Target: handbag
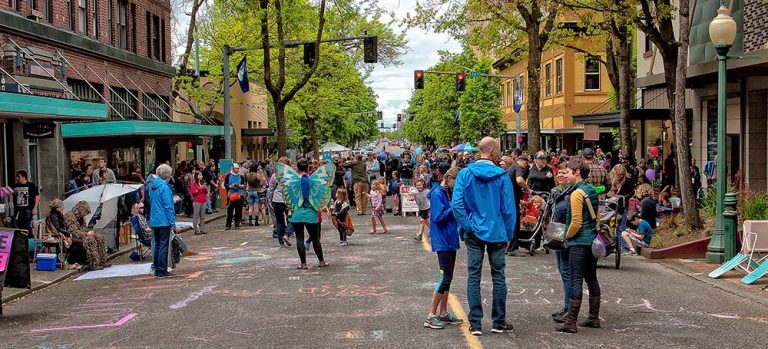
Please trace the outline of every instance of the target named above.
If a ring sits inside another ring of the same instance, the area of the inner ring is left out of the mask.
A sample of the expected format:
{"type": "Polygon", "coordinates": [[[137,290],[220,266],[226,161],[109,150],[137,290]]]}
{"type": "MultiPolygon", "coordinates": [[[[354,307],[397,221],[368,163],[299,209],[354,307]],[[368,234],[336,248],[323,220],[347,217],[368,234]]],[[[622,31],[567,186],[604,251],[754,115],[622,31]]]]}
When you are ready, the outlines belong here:
{"type": "MultiPolygon", "coordinates": [[[[591,246],[593,256],[597,259],[605,257],[607,254],[606,242],[600,234],[596,230],[596,237],[593,241],[591,246]]],[[[587,194],[581,189],[578,189],[582,192],[584,200],[586,203],[592,219],[597,220],[597,216],[589,198],[587,194]]],[[[599,228],[596,223],[596,229],[600,229],[599,228]]]]}
{"type": "Polygon", "coordinates": [[[544,246],[550,249],[557,250],[565,250],[565,240],[566,228],[565,224],[557,222],[551,221],[543,234],[544,240],[544,246]]]}
{"type": "Polygon", "coordinates": [[[239,201],[241,200],[241,197],[238,191],[237,191],[228,195],[229,200],[230,202],[239,201]]]}
{"type": "Polygon", "coordinates": [[[346,236],[351,236],[355,231],[351,218],[349,214],[347,214],[343,224],[345,231],[346,236]]]}

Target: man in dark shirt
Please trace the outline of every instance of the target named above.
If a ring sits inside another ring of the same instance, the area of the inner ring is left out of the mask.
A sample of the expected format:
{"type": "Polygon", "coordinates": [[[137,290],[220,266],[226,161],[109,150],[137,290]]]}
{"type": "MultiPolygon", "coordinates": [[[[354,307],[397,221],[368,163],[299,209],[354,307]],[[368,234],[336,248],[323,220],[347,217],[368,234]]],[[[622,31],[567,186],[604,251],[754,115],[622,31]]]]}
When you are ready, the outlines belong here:
{"type": "Polygon", "coordinates": [[[507,255],[511,256],[515,256],[520,247],[518,242],[520,229],[520,202],[524,193],[531,192],[527,185],[527,180],[529,173],[529,162],[528,155],[521,155],[519,149],[514,149],[512,154],[517,156],[516,162],[510,166],[507,170],[513,184],[514,198],[517,217],[514,236],[507,251],[507,255]]]}
{"type": "Polygon", "coordinates": [[[400,175],[401,179],[405,185],[413,185],[413,165],[411,161],[411,157],[410,153],[405,153],[403,156],[399,166],[398,172],[400,175]]]}
{"type": "Polygon", "coordinates": [[[547,154],[543,152],[536,153],[536,157],[533,166],[530,167],[527,183],[530,189],[535,192],[545,192],[549,193],[555,186],[555,177],[554,172],[551,167],[547,164],[548,160],[547,154]]]}
{"type": "Polygon", "coordinates": [[[394,158],[391,153],[387,153],[386,164],[385,162],[386,168],[386,176],[387,180],[391,179],[392,175],[393,172],[397,171],[399,166],[399,162],[398,159],[394,158]]]}
{"type": "Polygon", "coordinates": [[[28,181],[28,173],[24,170],[19,170],[16,174],[16,182],[13,188],[14,192],[13,197],[14,206],[16,217],[16,227],[20,229],[25,229],[31,232],[31,223],[37,213],[37,209],[39,205],[39,194],[38,187],[33,183],[28,181]]]}

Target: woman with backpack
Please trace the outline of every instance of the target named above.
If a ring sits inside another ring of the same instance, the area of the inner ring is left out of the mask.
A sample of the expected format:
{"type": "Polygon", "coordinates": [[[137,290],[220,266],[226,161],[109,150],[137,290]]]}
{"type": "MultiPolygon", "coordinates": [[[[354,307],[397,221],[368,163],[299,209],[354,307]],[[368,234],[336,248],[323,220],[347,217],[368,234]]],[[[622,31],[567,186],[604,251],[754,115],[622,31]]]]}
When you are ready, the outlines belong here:
{"type": "Polygon", "coordinates": [[[583,283],[586,282],[589,290],[589,315],[587,320],[578,323],[579,326],[601,328],[599,312],[601,297],[601,290],[596,276],[597,260],[592,252],[592,245],[597,235],[597,210],[599,203],[595,189],[585,181],[590,172],[589,165],[585,163],[579,158],[572,158],[568,163],[567,177],[570,184],[575,187],[570,196],[570,205],[566,222],[566,245],[568,249],[570,280],[570,299],[564,324],[556,329],[558,332],[577,333],[577,321],[582,301],[583,291],[583,283]]]}

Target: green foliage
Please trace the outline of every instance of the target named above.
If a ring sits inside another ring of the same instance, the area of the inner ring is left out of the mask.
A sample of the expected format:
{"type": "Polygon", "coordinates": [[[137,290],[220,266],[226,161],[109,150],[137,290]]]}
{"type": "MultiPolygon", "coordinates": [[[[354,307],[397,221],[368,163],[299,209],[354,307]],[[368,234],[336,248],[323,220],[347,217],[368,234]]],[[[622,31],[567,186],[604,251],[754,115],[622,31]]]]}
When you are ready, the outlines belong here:
{"type": "MultiPolygon", "coordinates": [[[[309,117],[314,118],[319,143],[331,141],[346,145],[371,138],[378,132],[376,116],[359,116],[351,113],[374,111],[377,107],[375,94],[365,81],[373,67],[362,63],[362,40],[348,42],[321,44],[319,65],[309,81],[287,104],[283,103],[289,145],[309,149],[310,126],[309,117]]],[[[281,47],[276,24],[277,14],[271,0],[267,11],[262,11],[254,0],[215,0],[200,23],[201,53],[201,66],[210,72],[210,77],[221,81],[222,53],[221,49],[224,44],[244,47],[246,51],[230,56],[230,70],[244,54],[248,55],[249,75],[252,81],[262,86],[266,85],[264,54],[259,20],[265,16],[269,19],[270,59],[272,83],[281,89],[278,97],[283,101],[289,90],[303,79],[309,68],[303,61],[303,47],[281,47]],[[284,80],[279,78],[281,70],[285,72],[284,80]],[[283,60],[279,57],[282,49],[285,53],[283,60]]],[[[356,1],[336,0],[326,6],[323,38],[337,38],[363,35],[378,35],[379,65],[399,65],[399,57],[404,53],[406,44],[405,33],[395,33],[392,21],[385,21],[384,13],[373,0],[356,1]]],[[[319,19],[318,2],[307,0],[282,1],[283,43],[316,39],[319,19]]],[[[264,90],[268,97],[270,115],[269,122],[271,128],[276,126],[274,98],[264,90]]]]}
{"type": "Polygon", "coordinates": [[[739,211],[741,220],[768,220],[768,193],[755,192],[747,189],[742,191],[739,203],[739,211]]]}
{"type": "MultiPolygon", "coordinates": [[[[462,141],[477,145],[482,137],[489,136],[498,137],[504,132],[505,126],[501,120],[502,115],[499,106],[501,103],[501,92],[498,78],[482,77],[468,80],[466,90],[459,98],[460,105],[459,110],[461,114],[459,122],[462,141]]],[[[490,61],[486,59],[478,63],[473,70],[482,73],[491,73],[492,68],[490,61]]]]}
{"type": "Polygon", "coordinates": [[[709,216],[714,218],[716,214],[717,199],[715,186],[712,186],[707,189],[702,201],[701,205],[704,212],[709,216]]]}

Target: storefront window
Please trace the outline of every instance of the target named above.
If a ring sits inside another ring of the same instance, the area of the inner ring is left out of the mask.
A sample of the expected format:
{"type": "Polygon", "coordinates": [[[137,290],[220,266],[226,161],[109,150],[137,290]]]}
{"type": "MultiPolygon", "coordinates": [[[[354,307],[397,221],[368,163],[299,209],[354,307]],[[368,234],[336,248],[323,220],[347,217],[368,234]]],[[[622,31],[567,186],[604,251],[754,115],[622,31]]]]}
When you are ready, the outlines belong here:
{"type": "Polygon", "coordinates": [[[131,147],[127,148],[116,148],[112,150],[111,157],[109,163],[109,165],[115,173],[116,177],[119,179],[125,178],[131,171],[130,166],[134,164],[141,164],[142,160],[141,153],[141,149],[137,147],[131,147]]]}
{"type": "Polygon", "coordinates": [[[72,176],[74,177],[82,171],[84,171],[87,164],[92,164],[94,168],[98,167],[98,158],[106,158],[107,154],[107,150],[91,150],[87,151],[70,151],[70,167],[72,171],[72,176]]]}

